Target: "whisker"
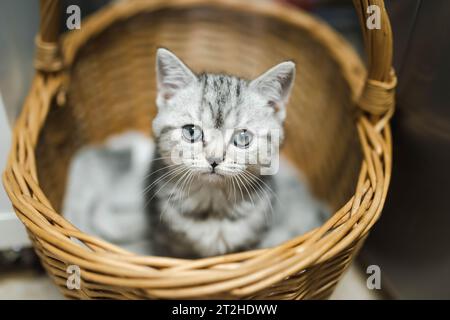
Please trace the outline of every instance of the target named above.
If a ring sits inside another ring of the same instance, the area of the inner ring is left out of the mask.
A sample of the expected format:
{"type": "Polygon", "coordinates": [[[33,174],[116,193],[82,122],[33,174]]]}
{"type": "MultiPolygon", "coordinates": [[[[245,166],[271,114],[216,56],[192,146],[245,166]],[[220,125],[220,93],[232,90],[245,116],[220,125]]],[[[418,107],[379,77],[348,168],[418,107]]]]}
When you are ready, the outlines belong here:
{"type": "MultiPolygon", "coordinates": [[[[236,183],[240,191],[241,195],[241,201],[244,201],[244,197],[242,189],[240,185],[239,180],[237,180],[237,177],[236,179],[236,183]]],[[[238,176],[234,176],[236,177],[238,176]]]]}
{"type": "Polygon", "coordinates": [[[161,190],[171,181],[179,175],[184,173],[186,171],[190,169],[188,168],[181,168],[181,170],[179,170],[174,174],[172,175],[170,179],[163,184],[153,195],[146,203],[145,206],[147,206],[161,190]]]}
{"type": "MultiPolygon", "coordinates": [[[[274,215],[274,211],[272,206],[272,202],[269,196],[265,190],[256,182],[249,179],[250,176],[246,176],[248,180],[248,181],[259,197],[261,201],[267,201],[271,210],[271,214],[274,215]],[[254,187],[255,185],[258,189],[258,190],[262,192],[262,197],[260,194],[254,187]]],[[[269,224],[269,217],[268,217],[266,212],[264,210],[264,216],[266,225],[267,224],[269,224]]],[[[245,170],[244,172],[244,177],[245,175],[245,170]]]]}
{"type": "Polygon", "coordinates": [[[166,169],[171,168],[176,166],[180,166],[180,164],[170,164],[172,165],[168,165],[158,169],[158,170],[153,171],[150,173],[144,176],[143,179],[144,180],[148,179],[150,177],[156,173],[166,169]]]}
{"type": "Polygon", "coordinates": [[[187,191],[185,194],[184,198],[182,198],[182,203],[181,210],[183,214],[184,212],[184,205],[186,200],[190,197],[190,193],[191,187],[196,175],[196,173],[191,171],[189,176],[188,176],[186,184],[187,186],[187,191]]]}
{"type": "Polygon", "coordinates": [[[235,183],[234,178],[234,176],[230,177],[233,179],[231,180],[233,185],[233,192],[234,202],[234,206],[236,206],[236,199],[237,201],[236,192],[237,192],[235,183]]]}
{"type": "Polygon", "coordinates": [[[182,181],[184,181],[184,178],[189,175],[190,171],[191,170],[186,170],[183,174],[177,181],[174,186],[171,190],[168,198],[166,201],[164,208],[160,215],[160,221],[167,210],[170,204],[171,199],[173,195],[179,184],[181,184],[182,181]]]}
{"type": "Polygon", "coordinates": [[[269,191],[273,194],[278,202],[281,203],[281,201],[279,197],[278,196],[275,191],[273,191],[271,187],[265,182],[256,175],[253,173],[247,170],[243,171],[247,174],[248,174],[253,178],[262,183],[268,190],[269,191]]]}
{"type": "Polygon", "coordinates": [[[184,168],[182,167],[178,168],[175,168],[170,170],[166,173],[164,174],[160,177],[151,183],[149,186],[145,187],[142,193],[144,195],[150,191],[152,187],[162,180],[171,175],[177,172],[182,169],[184,168]]]}
{"type": "Polygon", "coordinates": [[[192,184],[194,180],[197,176],[197,175],[194,171],[192,174],[192,178],[190,180],[188,188],[187,197],[189,197],[190,196],[190,192],[192,184]]]}
{"type": "Polygon", "coordinates": [[[239,179],[240,180],[248,195],[252,203],[253,207],[255,207],[255,202],[254,204],[253,198],[250,193],[246,185],[242,179],[241,181],[241,177],[239,173],[237,176],[236,174],[237,179],[239,179]]]}

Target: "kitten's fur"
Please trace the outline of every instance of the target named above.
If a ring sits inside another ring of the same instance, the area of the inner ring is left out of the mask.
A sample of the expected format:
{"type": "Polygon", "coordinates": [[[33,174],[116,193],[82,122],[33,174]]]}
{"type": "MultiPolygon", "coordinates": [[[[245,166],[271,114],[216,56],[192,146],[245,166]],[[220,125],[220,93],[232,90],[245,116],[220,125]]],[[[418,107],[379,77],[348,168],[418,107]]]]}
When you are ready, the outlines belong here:
{"type": "Polygon", "coordinates": [[[242,160],[242,156],[256,155],[257,145],[261,140],[267,140],[272,148],[278,148],[263,134],[259,134],[260,130],[276,129],[283,140],[283,123],[286,113],[285,108],[295,76],[295,64],[291,62],[280,63],[253,81],[249,81],[227,75],[207,73],[196,75],[179,59],[167,49],[158,49],[156,62],[158,91],[157,101],[158,113],[153,122],[153,128],[157,148],[146,185],[147,202],[150,212],[152,226],[151,230],[154,250],[158,255],[182,257],[200,257],[218,255],[255,247],[264,235],[272,211],[273,177],[260,174],[260,163],[252,164],[242,160]],[[247,148],[240,148],[232,142],[236,128],[245,129],[253,133],[253,140],[247,148]],[[183,126],[192,124],[203,130],[203,138],[194,144],[183,139],[183,126]],[[200,147],[187,157],[181,157],[181,163],[176,164],[171,157],[173,150],[200,147]],[[214,171],[212,159],[218,162],[214,171]]]}

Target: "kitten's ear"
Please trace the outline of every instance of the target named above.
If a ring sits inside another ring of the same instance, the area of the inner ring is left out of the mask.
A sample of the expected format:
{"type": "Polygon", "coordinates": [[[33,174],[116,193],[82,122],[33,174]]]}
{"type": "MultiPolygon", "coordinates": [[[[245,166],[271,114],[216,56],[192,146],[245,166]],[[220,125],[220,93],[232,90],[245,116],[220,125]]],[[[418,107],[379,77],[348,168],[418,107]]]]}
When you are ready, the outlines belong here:
{"type": "Polygon", "coordinates": [[[250,87],[265,97],[273,104],[279,107],[283,106],[287,101],[294,82],[296,68],[294,63],[290,61],[286,61],[275,66],[251,82],[250,87]]]}
{"type": "Polygon", "coordinates": [[[157,78],[158,94],[166,100],[170,99],[174,95],[176,91],[185,87],[197,79],[195,75],[180,59],[167,49],[159,48],[156,55],[156,68],[157,78]]]}

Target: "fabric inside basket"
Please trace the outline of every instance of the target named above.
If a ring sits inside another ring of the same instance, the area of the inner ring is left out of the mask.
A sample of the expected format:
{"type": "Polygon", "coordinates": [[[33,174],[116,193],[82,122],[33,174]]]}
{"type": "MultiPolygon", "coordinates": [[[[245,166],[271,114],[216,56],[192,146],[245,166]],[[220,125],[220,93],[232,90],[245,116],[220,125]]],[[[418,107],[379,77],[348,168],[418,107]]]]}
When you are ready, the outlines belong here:
{"type": "MultiPolygon", "coordinates": [[[[149,242],[150,224],[147,220],[143,190],[145,178],[153,156],[154,144],[151,139],[134,130],[110,137],[103,145],[93,145],[82,148],[74,157],[70,167],[68,182],[63,205],[63,213],[67,219],[84,232],[94,235],[139,254],[152,255],[151,243],[149,242]]],[[[311,195],[305,182],[300,173],[285,159],[281,159],[279,173],[275,176],[276,188],[276,199],[274,205],[274,215],[270,222],[271,227],[260,243],[260,247],[272,247],[321,225],[325,219],[329,217],[329,211],[324,204],[318,201],[311,195]]]]}

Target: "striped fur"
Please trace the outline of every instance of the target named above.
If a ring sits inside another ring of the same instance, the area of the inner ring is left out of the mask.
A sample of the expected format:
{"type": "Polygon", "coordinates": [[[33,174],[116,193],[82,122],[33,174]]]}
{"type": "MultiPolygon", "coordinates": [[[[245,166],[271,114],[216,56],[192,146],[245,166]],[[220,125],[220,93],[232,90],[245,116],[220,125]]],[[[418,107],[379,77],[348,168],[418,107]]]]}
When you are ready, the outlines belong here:
{"type": "Polygon", "coordinates": [[[172,53],[164,49],[159,49],[157,55],[158,95],[157,99],[158,113],[152,124],[158,151],[152,164],[146,185],[147,203],[151,217],[153,245],[156,253],[165,256],[188,257],[201,257],[223,254],[256,247],[269,227],[274,193],[273,177],[260,174],[261,161],[266,160],[258,154],[259,143],[269,143],[271,148],[277,147],[268,136],[266,130],[278,130],[282,139],[285,107],[295,74],[295,65],[291,62],[281,63],[253,81],[249,81],[232,76],[206,73],[196,75],[172,53]],[[192,124],[202,129],[203,138],[195,143],[187,142],[183,137],[183,126],[192,124]],[[253,141],[245,148],[238,147],[232,143],[237,129],[244,129],[252,133],[253,141]],[[248,159],[253,155],[258,161],[251,164],[248,159]],[[181,157],[176,162],[173,155],[182,153],[181,157]],[[210,159],[218,159],[215,169],[210,159]]]}

